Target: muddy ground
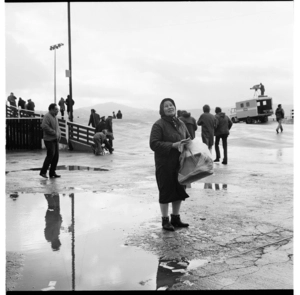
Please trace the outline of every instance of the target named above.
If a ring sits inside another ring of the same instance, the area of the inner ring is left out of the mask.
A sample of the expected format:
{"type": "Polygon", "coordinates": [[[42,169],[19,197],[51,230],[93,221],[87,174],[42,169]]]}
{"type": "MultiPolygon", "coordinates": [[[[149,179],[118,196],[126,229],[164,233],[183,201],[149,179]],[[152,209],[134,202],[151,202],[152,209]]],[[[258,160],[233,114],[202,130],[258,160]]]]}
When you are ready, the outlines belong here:
{"type": "MultiPolygon", "coordinates": [[[[172,285],[168,286],[168,290],[270,289],[293,289],[293,129],[293,125],[285,124],[283,133],[275,134],[276,122],[249,125],[242,123],[234,124],[228,140],[229,150],[228,165],[214,164],[214,174],[195,183],[187,191],[190,197],[182,204],[181,213],[182,220],[190,224],[189,228],[168,232],[161,230],[161,220],[158,202],[156,209],[141,222],[135,223],[124,238],[124,244],[137,247],[154,254],[161,259],[177,261],[184,259],[188,261],[198,259],[206,262],[203,265],[183,273],[172,285]]],[[[59,165],[67,167],[74,166],[106,169],[108,171],[87,171],[63,169],[57,172],[62,175],[61,179],[43,180],[34,169],[41,167],[46,151],[28,151],[6,152],[6,194],[12,194],[16,192],[31,193],[47,193],[58,192],[73,193],[85,191],[102,192],[129,196],[134,201],[144,206],[145,210],[159,199],[154,174],[154,166],[153,153],[148,146],[151,123],[134,126],[121,126],[119,122],[115,126],[114,154],[96,157],[91,153],[82,153],[61,149],[59,165]],[[137,130],[134,140],[124,132],[129,127],[137,130]]],[[[22,266],[24,253],[12,253],[7,248],[7,290],[11,290],[22,277],[22,266]]]]}

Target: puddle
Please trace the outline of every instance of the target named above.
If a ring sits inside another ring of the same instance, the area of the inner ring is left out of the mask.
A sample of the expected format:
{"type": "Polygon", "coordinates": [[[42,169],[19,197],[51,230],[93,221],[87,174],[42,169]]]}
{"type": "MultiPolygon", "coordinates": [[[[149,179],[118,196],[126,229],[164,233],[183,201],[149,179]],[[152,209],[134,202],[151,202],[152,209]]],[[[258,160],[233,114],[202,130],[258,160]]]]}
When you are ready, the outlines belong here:
{"type": "MultiPolygon", "coordinates": [[[[85,166],[66,165],[65,165],[60,165],[59,167],[58,165],[56,170],[65,170],[72,171],[76,170],[87,171],[110,171],[107,169],[101,168],[97,168],[85,166]]],[[[10,172],[27,171],[39,171],[41,170],[41,166],[40,168],[33,168],[17,170],[10,171],[6,171],[6,174],[10,172]]]]}
{"type": "Polygon", "coordinates": [[[195,182],[191,184],[192,189],[193,188],[208,189],[217,191],[220,190],[231,192],[238,192],[242,190],[242,188],[241,187],[230,184],[216,183],[207,183],[195,182]]]}
{"type": "Polygon", "coordinates": [[[156,290],[157,256],[135,247],[125,245],[126,235],[130,230],[152,216],[157,209],[156,202],[147,205],[151,210],[144,210],[144,206],[126,195],[118,195],[92,192],[71,194],[54,193],[50,194],[32,194],[15,192],[6,196],[6,251],[24,252],[25,258],[22,276],[17,282],[15,290],[48,290],[49,282],[56,282],[53,290],[156,290]]]}
{"type": "MultiPolygon", "coordinates": [[[[189,271],[198,268],[210,262],[207,260],[193,260],[189,262],[186,258],[183,257],[179,260],[168,260],[161,258],[159,259],[159,263],[157,275],[157,290],[166,290],[176,283],[177,279],[185,274],[189,271]]],[[[184,283],[190,286],[194,284],[186,280],[184,283]]]]}
{"type": "MultiPolygon", "coordinates": [[[[136,247],[128,246],[125,241],[128,232],[146,220],[151,218],[157,209],[157,203],[147,204],[149,210],[145,210],[144,205],[125,195],[118,195],[103,193],[97,193],[91,192],[70,193],[30,194],[22,192],[14,192],[6,196],[6,251],[22,252],[25,256],[24,265],[21,278],[17,282],[15,291],[42,290],[46,291],[55,290],[160,290],[166,286],[165,290],[176,283],[176,279],[190,270],[200,267],[209,262],[205,260],[193,260],[189,262],[184,257],[180,260],[165,260],[136,247]]],[[[159,239],[159,235],[152,233],[153,238],[159,239]]],[[[148,223],[153,227],[161,227],[156,224],[148,223]]],[[[193,284],[186,280],[185,284],[193,284]]]]}

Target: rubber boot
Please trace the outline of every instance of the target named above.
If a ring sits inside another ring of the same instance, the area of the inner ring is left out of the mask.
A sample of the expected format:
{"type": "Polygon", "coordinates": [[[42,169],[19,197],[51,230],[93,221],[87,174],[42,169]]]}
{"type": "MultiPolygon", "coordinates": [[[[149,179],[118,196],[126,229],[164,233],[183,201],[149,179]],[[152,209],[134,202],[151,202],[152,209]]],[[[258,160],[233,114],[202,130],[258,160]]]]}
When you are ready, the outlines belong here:
{"type": "Polygon", "coordinates": [[[184,223],[182,222],[180,218],[180,215],[177,215],[171,214],[171,224],[175,227],[187,227],[190,225],[186,223],[184,223]]]}
{"type": "Polygon", "coordinates": [[[172,224],[170,223],[169,218],[170,217],[162,217],[162,225],[163,229],[170,231],[174,231],[175,230],[172,224]]]}

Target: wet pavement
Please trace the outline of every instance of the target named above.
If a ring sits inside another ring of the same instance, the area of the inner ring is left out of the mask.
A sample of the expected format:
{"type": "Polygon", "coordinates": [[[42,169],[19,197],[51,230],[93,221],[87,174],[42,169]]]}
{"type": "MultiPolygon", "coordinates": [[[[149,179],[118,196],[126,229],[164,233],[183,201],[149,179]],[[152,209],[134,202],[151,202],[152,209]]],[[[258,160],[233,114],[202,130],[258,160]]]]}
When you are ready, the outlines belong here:
{"type": "Polygon", "coordinates": [[[63,176],[59,179],[44,179],[37,175],[45,156],[45,151],[10,152],[6,154],[6,253],[22,255],[22,262],[17,276],[9,278],[13,281],[11,290],[140,290],[267,289],[293,289],[293,125],[284,125],[284,133],[277,135],[274,131],[277,125],[270,123],[263,125],[234,124],[229,140],[229,165],[215,164],[213,175],[194,183],[186,190],[190,196],[182,205],[181,218],[190,224],[189,228],[178,229],[174,232],[166,232],[161,229],[161,220],[157,198],[157,188],[155,180],[153,154],[147,146],[151,125],[143,124],[137,137],[138,147],[123,134],[127,126],[115,125],[114,154],[96,157],[92,154],[72,152],[62,148],[57,173],[63,176]]]}

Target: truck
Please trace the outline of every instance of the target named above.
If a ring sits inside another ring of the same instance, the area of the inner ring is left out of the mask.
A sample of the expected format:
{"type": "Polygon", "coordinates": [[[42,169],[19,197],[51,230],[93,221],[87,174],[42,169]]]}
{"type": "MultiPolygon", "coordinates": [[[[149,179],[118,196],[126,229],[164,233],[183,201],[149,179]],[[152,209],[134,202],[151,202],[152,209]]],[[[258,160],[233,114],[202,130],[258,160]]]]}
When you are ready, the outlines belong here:
{"type": "Polygon", "coordinates": [[[230,118],[233,123],[244,122],[248,124],[259,122],[264,123],[268,122],[268,117],[273,115],[272,102],[272,97],[264,96],[258,96],[257,98],[249,99],[241,101],[236,102],[236,107],[231,109],[230,114],[230,118]]]}

